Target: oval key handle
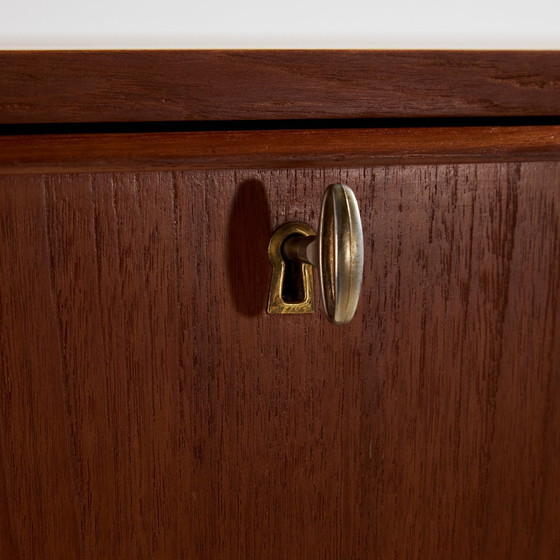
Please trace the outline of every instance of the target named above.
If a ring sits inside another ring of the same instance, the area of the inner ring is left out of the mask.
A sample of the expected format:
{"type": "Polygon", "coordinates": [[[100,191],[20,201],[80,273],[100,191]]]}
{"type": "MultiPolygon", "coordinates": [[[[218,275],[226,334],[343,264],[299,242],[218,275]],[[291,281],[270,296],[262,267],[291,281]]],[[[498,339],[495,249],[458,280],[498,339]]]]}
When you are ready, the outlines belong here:
{"type": "Polygon", "coordinates": [[[293,236],[286,239],[282,246],[282,253],[285,258],[313,265],[318,269],[324,309],[329,321],[336,325],[346,324],[352,319],[356,311],[362,284],[363,266],[363,235],[360,214],[356,198],[350,187],[342,184],[332,184],[326,189],[323,200],[318,233],[318,236],[293,236]]]}

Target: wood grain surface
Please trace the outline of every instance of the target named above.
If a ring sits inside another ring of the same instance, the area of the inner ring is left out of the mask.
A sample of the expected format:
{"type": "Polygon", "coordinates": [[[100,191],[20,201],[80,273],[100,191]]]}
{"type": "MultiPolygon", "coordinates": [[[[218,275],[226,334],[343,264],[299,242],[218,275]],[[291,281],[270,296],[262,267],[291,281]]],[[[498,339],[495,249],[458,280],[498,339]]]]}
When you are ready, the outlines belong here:
{"type": "Polygon", "coordinates": [[[247,120],[264,119],[419,117],[474,117],[534,115],[560,115],[560,53],[556,51],[292,51],[288,50],[268,51],[180,51],[0,51],[0,123],[11,123],[247,120]]]}
{"type": "Polygon", "coordinates": [[[0,179],[0,336],[2,372],[0,394],[0,555],[10,559],[324,559],[557,559],[560,548],[560,375],[560,163],[527,162],[315,169],[3,175],[0,179]],[[266,248],[272,228],[292,219],[316,224],[324,186],[340,180],[352,186],[360,202],[365,232],[366,258],[363,297],[355,320],[346,327],[331,327],[320,312],[305,316],[268,316],[264,313],[269,276],[266,248]]]}
{"type": "Polygon", "coordinates": [[[560,159],[560,126],[494,126],[358,129],[219,131],[145,133],[24,135],[0,136],[0,173],[61,172],[105,170],[113,171],[158,169],[163,170],[270,168],[317,167],[351,165],[409,164],[459,162],[549,161],[560,159]]]}

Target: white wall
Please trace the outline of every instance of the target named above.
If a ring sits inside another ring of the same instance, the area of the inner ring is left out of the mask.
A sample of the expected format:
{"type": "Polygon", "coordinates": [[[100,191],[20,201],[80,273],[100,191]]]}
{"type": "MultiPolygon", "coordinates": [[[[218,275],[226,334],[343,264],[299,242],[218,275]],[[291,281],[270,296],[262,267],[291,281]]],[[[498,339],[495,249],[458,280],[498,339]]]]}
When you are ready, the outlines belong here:
{"type": "Polygon", "coordinates": [[[0,49],[87,48],[385,48],[441,48],[450,49],[471,48],[494,49],[560,49],[560,0],[535,0],[521,2],[517,0],[385,0],[377,3],[354,0],[278,0],[274,2],[263,0],[122,0],[0,0],[0,49]]]}

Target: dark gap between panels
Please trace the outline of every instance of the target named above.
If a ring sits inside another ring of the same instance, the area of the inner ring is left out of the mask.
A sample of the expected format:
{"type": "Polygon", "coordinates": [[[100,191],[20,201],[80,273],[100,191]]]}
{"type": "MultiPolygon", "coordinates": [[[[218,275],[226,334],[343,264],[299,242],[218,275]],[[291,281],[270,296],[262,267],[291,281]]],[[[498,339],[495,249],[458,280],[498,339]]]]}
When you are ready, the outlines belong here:
{"type": "Polygon", "coordinates": [[[519,117],[506,117],[474,118],[470,117],[450,118],[413,118],[361,119],[308,119],[268,120],[218,121],[123,122],[93,123],[64,123],[0,124],[0,135],[64,134],[123,133],[201,132],[259,130],[348,129],[403,128],[499,126],[521,126],[560,125],[560,116],[521,116],[519,117]]]}

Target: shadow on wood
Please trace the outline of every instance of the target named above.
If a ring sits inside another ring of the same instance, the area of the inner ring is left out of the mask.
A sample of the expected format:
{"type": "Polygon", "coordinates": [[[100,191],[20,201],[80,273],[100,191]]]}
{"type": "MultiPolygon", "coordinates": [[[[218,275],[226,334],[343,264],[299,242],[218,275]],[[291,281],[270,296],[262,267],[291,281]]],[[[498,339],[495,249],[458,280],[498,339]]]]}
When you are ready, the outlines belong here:
{"type": "Polygon", "coordinates": [[[264,186],[259,180],[247,180],[240,184],[235,194],[229,218],[228,229],[227,263],[229,285],[236,308],[242,315],[250,317],[259,315],[265,311],[270,275],[270,266],[267,254],[267,250],[271,232],[270,211],[264,186]]]}

